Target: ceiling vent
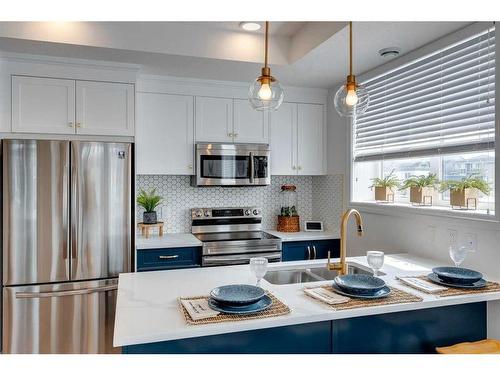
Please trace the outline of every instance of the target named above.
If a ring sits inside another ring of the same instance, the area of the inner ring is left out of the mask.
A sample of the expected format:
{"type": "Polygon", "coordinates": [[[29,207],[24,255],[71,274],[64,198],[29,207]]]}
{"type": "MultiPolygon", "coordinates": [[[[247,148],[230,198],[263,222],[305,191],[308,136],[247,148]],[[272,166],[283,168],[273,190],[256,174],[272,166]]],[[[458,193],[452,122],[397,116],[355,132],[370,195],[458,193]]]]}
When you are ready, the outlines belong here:
{"type": "Polygon", "coordinates": [[[400,54],[401,50],[400,48],[396,47],[387,47],[389,48],[384,48],[380,50],[379,51],[379,55],[384,58],[392,58],[396,57],[400,54]]]}

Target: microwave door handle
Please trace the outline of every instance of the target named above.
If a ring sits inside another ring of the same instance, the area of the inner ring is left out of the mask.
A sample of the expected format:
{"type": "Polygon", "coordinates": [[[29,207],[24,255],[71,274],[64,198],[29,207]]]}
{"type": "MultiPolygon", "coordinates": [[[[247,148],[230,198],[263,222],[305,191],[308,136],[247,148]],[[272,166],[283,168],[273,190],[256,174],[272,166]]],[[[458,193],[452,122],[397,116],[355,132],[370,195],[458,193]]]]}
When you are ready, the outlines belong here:
{"type": "Polygon", "coordinates": [[[254,159],[253,152],[251,152],[249,153],[250,163],[250,177],[249,182],[253,184],[254,182],[254,159]]]}

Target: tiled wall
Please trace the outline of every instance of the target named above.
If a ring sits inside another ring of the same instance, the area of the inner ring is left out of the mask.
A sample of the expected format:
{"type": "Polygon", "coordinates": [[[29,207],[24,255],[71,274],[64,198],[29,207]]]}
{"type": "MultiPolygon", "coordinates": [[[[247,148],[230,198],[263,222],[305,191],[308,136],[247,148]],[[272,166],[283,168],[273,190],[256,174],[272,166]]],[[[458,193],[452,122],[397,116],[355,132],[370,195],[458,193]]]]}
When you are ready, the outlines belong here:
{"type": "MultiPolygon", "coordinates": [[[[342,181],[341,176],[323,176],[319,177],[303,176],[272,176],[271,185],[263,187],[191,187],[189,176],[144,175],[137,175],[137,189],[147,189],[156,188],[158,194],[164,197],[164,203],[158,210],[158,215],[165,222],[166,232],[190,232],[190,209],[195,207],[256,206],[262,207],[263,213],[263,228],[268,229],[275,229],[277,220],[276,216],[280,209],[280,187],[284,184],[293,184],[297,186],[298,198],[298,209],[301,217],[301,221],[315,219],[325,221],[325,226],[334,228],[337,224],[342,200],[342,181]]],[[[138,207],[137,212],[137,222],[142,221],[142,209],[138,207]]]]}

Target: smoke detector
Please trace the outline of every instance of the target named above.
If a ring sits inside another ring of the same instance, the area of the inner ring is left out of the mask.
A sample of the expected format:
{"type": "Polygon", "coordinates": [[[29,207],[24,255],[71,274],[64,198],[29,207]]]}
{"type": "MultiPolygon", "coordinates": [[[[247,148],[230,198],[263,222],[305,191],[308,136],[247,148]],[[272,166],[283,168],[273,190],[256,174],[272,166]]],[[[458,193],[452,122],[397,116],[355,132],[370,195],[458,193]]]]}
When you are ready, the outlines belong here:
{"type": "Polygon", "coordinates": [[[400,48],[396,47],[387,47],[389,48],[384,48],[378,51],[380,56],[384,58],[392,58],[396,57],[400,54],[401,50],[400,48]]]}

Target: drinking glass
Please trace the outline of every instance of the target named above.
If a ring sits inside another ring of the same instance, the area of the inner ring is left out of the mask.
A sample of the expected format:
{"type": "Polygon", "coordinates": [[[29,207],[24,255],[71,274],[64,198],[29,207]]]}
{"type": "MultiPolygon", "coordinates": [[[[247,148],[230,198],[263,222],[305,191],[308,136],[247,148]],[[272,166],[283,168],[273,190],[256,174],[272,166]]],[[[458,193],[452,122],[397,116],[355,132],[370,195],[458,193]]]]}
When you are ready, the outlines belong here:
{"type": "Polygon", "coordinates": [[[264,277],[267,272],[268,260],[267,258],[258,257],[256,258],[251,258],[250,261],[250,269],[257,279],[257,286],[260,286],[261,279],[264,277]]]}
{"type": "Polygon", "coordinates": [[[468,252],[472,251],[469,247],[463,246],[450,246],[449,249],[449,254],[456,267],[459,267],[466,257],[468,252]]]}
{"type": "Polygon", "coordinates": [[[373,272],[373,276],[376,277],[378,273],[378,272],[382,267],[384,263],[384,252],[380,251],[367,251],[367,261],[370,267],[372,268],[373,272]]]}

